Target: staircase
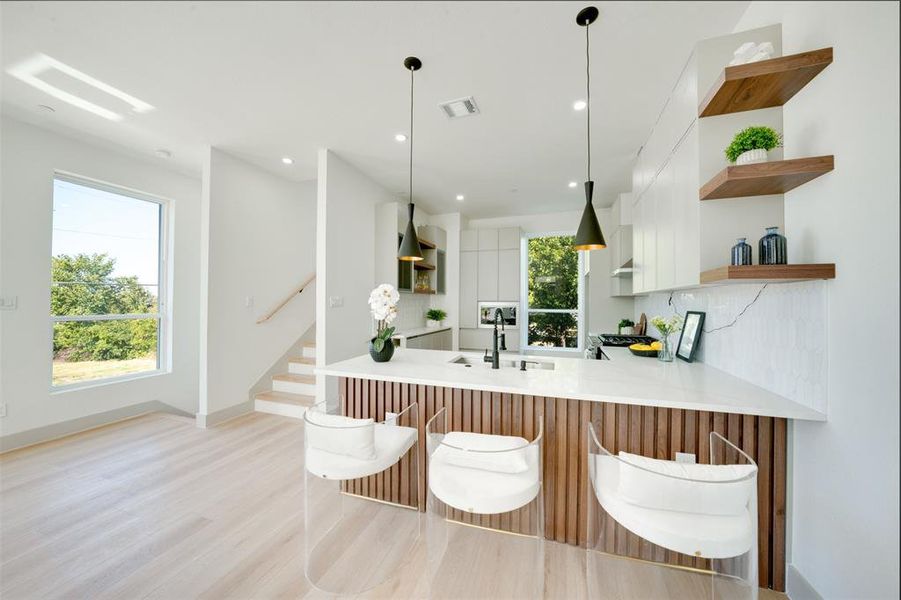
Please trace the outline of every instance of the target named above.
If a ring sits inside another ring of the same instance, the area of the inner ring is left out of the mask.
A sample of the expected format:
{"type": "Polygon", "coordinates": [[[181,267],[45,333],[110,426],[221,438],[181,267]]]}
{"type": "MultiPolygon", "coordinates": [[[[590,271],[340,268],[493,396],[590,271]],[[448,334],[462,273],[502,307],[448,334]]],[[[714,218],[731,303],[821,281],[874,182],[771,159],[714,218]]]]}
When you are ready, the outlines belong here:
{"type": "Polygon", "coordinates": [[[255,394],[255,411],[297,418],[302,418],[306,409],[316,403],[316,378],[314,374],[316,350],[314,342],[308,342],[303,344],[302,356],[289,359],[289,365],[287,373],[272,376],[272,390],[255,394]]]}

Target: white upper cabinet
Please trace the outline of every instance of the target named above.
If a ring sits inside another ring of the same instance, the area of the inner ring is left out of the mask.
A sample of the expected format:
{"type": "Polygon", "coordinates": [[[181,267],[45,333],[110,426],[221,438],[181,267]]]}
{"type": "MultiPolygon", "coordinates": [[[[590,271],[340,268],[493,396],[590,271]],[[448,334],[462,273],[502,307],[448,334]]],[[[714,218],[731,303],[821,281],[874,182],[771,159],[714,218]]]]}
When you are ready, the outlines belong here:
{"type": "Polygon", "coordinates": [[[460,238],[460,247],[461,251],[478,251],[478,230],[462,230],[460,238]]]}
{"type": "Polygon", "coordinates": [[[633,230],[632,234],[633,254],[633,293],[642,293],[645,291],[644,284],[644,260],[643,237],[644,233],[643,210],[643,203],[644,197],[642,196],[633,206],[633,230]]]}
{"type": "Polygon", "coordinates": [[[478,232],[478,250],[498,250],[498,229],[480,229],[478,232]]]}
{"type": "Polygon", "coordinates": [[[479,251],[478,268],[478,302],[498,300],[498,276],[499,272],[498,263],[498,250],[486,250],[484,251],[479,251]]]}
{"type": "Polygon", "coordinates": [[[674,191],[673,162],[669,161],[658,176],[654,184],[655,192],[654,196],[656,204],[655,208],[656,238],[656,287],[661,290],[673,287],[675,279],[675,259],[674,252],[673,207],[674,191]]]}
{"type": "Polygon", "coordinates": [[[520,248],[521,230],[517,227],[512,228],[503,228],[498,230],[498,250],[511,250],[520,248]]]}
{"type": "Polygon", "coordinates": [[[478,264],[479,253],[475,251],[465,251],[460,253],[460,327],[478,327],[478,264]]]}
{"type": "Polygon", "coordinates": [[[520,250],[518,249],[507,249],[498,251],[498,301],[517,302],[520,300],[520,250]]]}

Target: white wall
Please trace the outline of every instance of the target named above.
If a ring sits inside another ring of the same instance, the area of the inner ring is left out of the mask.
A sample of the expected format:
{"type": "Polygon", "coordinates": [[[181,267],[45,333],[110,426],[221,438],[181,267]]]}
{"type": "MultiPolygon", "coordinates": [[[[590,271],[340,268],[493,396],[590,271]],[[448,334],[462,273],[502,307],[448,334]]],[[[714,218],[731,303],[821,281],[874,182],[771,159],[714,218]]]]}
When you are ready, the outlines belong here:
{"type": "MultiPolygon", "coordinates": [[[[825,598],[897,598],[899,594],[899,366],[894,340],[888,335],[888,351],[873,347],[888,323],[893,331],[899,312],[898,248],[899,236],[898,132],[899,128],[899,12],[897,3],[831,2],[752,2],[736,31],[782,23],[784,55],[833,45],[835,61],[786,105],[783,114],[786,158],[835,154],[836,170],[785,195],[785,227],[792,262],[836,262],[837,278],[825,284],[828,295],[821,324],[826,338],[828,417],[827,423],[793,423],[790,462],[789,553],[788,594],[795,600],[820,595],[825,598]]],[[[796,297],[782,308],[757,312],[754,307],[743,317],[747,330],[778,328],[772,317],[777,313],[791,322],[792,312],[805,310],[796,297]]],[[[737,287],[718,303],[748,297],[747,286],[737,287]]],[[[773,370],[792,371],[791,362],[773,361],[773,370]]],[[[734,343],[750,343],[747,339],[734,339],[734,343]]]]}
{"type": "Polygon", "coordinates": [[[203,329],[201,333],[201,394],[199,423],[203,425],[208,415],[250,402],[249,390],[261,375],[315,322],[315,291],[308,289],[293,299],[269,321],[257,325],[256,320],[277,304],[315,270],[316,181],[297,183],[271,174],[217,149],[211,147],[205,166],[202,221],[204,229],[202,264],[206,279],[201,306],[203,329]]]}
{"type": "MultiPolygon", "coordinates": [[[[329,150],[320,149],[318,159],[317,226],[316,232],[317,244],[317,365],[321,366],[366,353],[368,341],[373,331],[373,324],[366,301],[375,283],[375,241],[376,205],[394,201],[392,195],[360,171],[329,150]],[[343,306],[330,307],[329,298],[339,300],[343,306]]],[[[331,399],[336,389],[330,382],[319,381],[319,390],[324,399],[331,399]]]]}
{"type": "MultiPolygon", "coordinates": [[[[619,321],[632,315],[634,310],[632,298],[611,298],[611,279],[608,275],[614,269],[610,264],[609,250],[596,250],[590,252],[591,274],[588,278],[587,301],[587,333],[605,333],[616,332],[619,321]]],[[[583,211],[567,211],[535,215],[529,215],[470,220],[463,228],[468,229],[520,227],[524,233],[563,232],[576,232],[583,211]]],[[[610,209],[602,208],[595,211],[606,237],[615,230],[614,220],[610,209]]]]}
{"type": "Polygon", "coordinates": [[[8,416],[0,420],[2,435],[6,436],[156,400],[192,413],[197,410],[198,354],[198,294],[200,181],[163,168],[159,162],[137,159],[131,154],[93,145],[63,136],[3,116],[0,126],[0,171],[2,175],[2,235],[0,239],[0,294],[18,297],[18,310],[0,312],[2,323],[2,358],[0,384],[1,401],[7,404],[8,416]],[[52,195],[54,170],[60,170],[169,199],[172,246],[172,369],[170,373],[123,382],[51,394],[51,331],[49,317],[52,223],[52,195]]]}

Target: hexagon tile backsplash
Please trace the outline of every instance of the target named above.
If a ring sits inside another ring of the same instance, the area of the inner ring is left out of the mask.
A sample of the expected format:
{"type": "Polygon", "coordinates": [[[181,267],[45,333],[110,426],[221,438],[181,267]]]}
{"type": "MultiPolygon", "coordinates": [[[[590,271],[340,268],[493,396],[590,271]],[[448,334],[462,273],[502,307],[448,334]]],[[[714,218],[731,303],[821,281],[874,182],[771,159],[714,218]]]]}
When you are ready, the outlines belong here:
{"type": "MultiPolygon", "coordinates": [[[[672,307],[668,303],[670,293],[655,293],[635,300],[636,316],[644,312],[649,320],[656,315],[670,316],[675,308],[682,315],[688,310],[706,312],[704,331],[696,359],[816,410],[825,412],[827,407],[827,289],[824,281],[768,285],[759,298],[731,327],[715,331],[711,331],[728,324],[754,299],[763,284],[746,284],[712,287],[672,292],[672,307]]],[[[658,332],[649,324],[649,334],[658,337],[658,332]]]]}

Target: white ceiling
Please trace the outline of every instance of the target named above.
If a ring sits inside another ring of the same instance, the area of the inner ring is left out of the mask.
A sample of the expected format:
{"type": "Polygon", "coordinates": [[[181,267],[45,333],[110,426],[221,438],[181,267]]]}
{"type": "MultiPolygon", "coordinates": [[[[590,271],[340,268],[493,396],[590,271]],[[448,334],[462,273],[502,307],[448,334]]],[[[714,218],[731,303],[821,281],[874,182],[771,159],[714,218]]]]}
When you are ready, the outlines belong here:
{"type": "MultiPolygon", "coordinates": [[[[174,165],[199,174],[203,147],[212,144],[280,174],[299,180],[316,177],[316,148],[329,147],[392,191],[406,194],[408,146],[394,141],[394,134],[408,130],[409,73],[401,66],[406,55],[417,54],[425,64],[416,77],[415,198],[429,213],[461,210],[471,218],[577,209],[584,202],[581,184],[585,176],[585,113],[572,110],[572,101],[584,97],[584,30],[575,24],[575,14],[589,2],[2,2],[2,109],[11,115],[54,129],[120,144],[152,157],[156,148],[170,149],[174,165]],[[154,111],[113,122],[68,105],[8,75],[6,68],[40,51],[154,106],[154,111]],[[436,106],[439,102],[473,94],[483,114],[450,122],[436,106]],[[290,168],[280,164],[282,155],[296,159],[290,168]],[[40,103],[53,106],[55,114],[38,108],[40,103]],[[581,182],[576,190],[566,187],[571,179],[581,182]],[[464,203],[454,201],[459,192],[467,196],[464,203]]],[[[748,2],[595,2],[602,14],[592,28],[592,167],[597,205],[609,205],[617,193],[630,189],[632,160],[648,134],[695,41],[731,32],[748,2]]]]}

